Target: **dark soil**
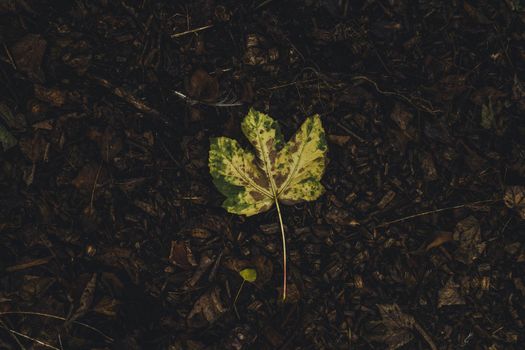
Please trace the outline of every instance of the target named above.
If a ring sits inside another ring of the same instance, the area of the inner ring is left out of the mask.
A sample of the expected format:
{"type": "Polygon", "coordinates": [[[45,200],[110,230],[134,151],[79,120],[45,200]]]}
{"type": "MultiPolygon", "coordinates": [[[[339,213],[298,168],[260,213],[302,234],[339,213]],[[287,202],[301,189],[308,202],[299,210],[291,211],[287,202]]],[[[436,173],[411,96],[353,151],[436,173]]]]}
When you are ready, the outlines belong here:
{"type": "Polygon", "coordinates": [[[0,0],[0,329],[0,349],[452,349],[525,349],[525,4],[519,0],[483,1],[392,0],[218,1],[79,0],[70,1],[0,0]],[[283,207],[289,249],[288,300],[282,303],[282,252],[276,210],[246,218],[227,213],[221,206],[223,198],[212,183],[207,163],[210,136],[229,136],[246,145],[239,123],[251,106],[277,119],[286,137],[290,137],[309,114],[320,113],[328,139],[329,163],[322,182],[327,192],[316,201],[283,207]],[[258,271],[255,283],[245,283],[234,306],[234,300],[242,281],[239,271],[250,266],[258,271]]]}

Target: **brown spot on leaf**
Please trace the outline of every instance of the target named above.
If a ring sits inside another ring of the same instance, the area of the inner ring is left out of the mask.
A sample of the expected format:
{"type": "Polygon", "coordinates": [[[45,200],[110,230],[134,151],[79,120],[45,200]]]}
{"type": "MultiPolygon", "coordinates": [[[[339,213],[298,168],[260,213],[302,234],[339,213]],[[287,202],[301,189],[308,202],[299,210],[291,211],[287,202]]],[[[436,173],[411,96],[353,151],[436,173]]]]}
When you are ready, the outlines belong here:
{"type": "Polygon", "coordinates": [[[252,198],[256,201],[260,201],[264,199],[265,196],[260,193],[256,191],[250,191],[249,193],[252,198]]]}

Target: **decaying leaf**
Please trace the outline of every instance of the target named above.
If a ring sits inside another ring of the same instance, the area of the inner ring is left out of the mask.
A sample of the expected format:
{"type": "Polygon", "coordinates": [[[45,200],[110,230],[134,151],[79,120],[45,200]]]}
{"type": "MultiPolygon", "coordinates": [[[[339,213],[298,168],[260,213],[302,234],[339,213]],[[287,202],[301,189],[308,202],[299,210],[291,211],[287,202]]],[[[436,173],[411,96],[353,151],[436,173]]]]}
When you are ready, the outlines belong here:
{"type": "Polygon", "coordinates": [[[469,216],[458,223],[455,228],[453,235],[453,239],[459,243],[459,246],[454,255],[456,259],[466,264],[470,264],[482,254],[486,247],[486,243],[482,241],[480,223],[475,217],[469,216]]]}
{"type": "Polygon", "coordinates": [[[489,102],[488,104],[484,104],[482,105],[481,116],[481,126],[485,129],[491,129],[495,123],[495,118],[491,100],[489,98],[489,102]]]}
{"type": "Polygon", "coordinates": [[[4,151],[9,149],[16,145],[17,141],[17,140],[1,123],[0,125],[0,143],[4,151]]]}
{"type": "Polygon", "coordinates": [[[97,283],[97,273],[93,273],[84,288],[78,302],[78,306],[74,312],[68,317],[67,324],[70,324],[87,313],[93,301],[97,283]]]}
{"type": "Polygon", "coordinates": [[[441,245],[450,241],[453,240],[453,236],[451,232],[442,231],[437,233],[433,241],[429,244],[427,246],[425,249],[427,251],[433,248],[435,248],[441,246],[441,245]]]}
{"type": "Polygon", "coordinates": [[[267,115],[251,109],[242,123],[242,130],[256,151],[256,156],[251,152],[242,148],[236,140],[224,137],[213,138],[211,142],[209,158],[210,173],[218,190],[227,197],[223,204],[224,208],[232,213],[250,216],[269,210],[275,202],[279,201],[285,204],[292,204],[304,201],[314,201],[325,191],[320,181],[325,169],[325,156],[327,148],[324,132],[319,115],[307,118],[298,131],[285,146],[278,123],[267,115]]]}
{"type": "Polygon", "coordinates": [[[186,269],[197,266],[198,265],[194,257],[190,247],[184,242],[172,241],[171,244],[171,249],[170,254],[168,260],[174,265],[186,269]]]}
{"type": "Polygon", "coordinates": [[[506,189],[504,197],[504,201],[506,206],[513,209],[517,211],[522,219],[525,219],[525,186],[511,186],[506,189]]]}
{"type": "Polygon", "coordinates": [[[41,35],[33,34],[27,34],[11,47],[11,52],[14,59],[19,70],[27,75],[30,80],[37,82],[43,82],[45,79],[44,73],[41,66],[47,46],[47,42],[43,39],[41,35]]]}
{"type": "Polygon", "coordinates": [[[438,294],[438,309],[444,306],[453,305],[465,305],[465,300],[461,295],[459,289],[460,286],[456,283],[451,278],[447,282],[440,290],[438,294]]]}
{"type": "Polygon", "coordinates": [[[188,324],[193,327],[201,327],[207,324],[211,324],[217,320],[227,310],[222,301],[220,294],[220,290],[218,288],[214,288],[207,292],[200,297],[194,304],[192,309],[187,317],[188,324]]]}
{"type": "Polygon", "coordinates": [[[108,317],[116,317],[118,310],[118,309],[121,304],[121,302],[116,299],[112,298],[108,296],[104,296],[93,308],[93,311],[100,314],[104,315],[108,317]]]}
{"type": "Polygon", "coordinates": [[[411,341],[414,337],[412,331],[416,322],[413,317],[402,312],[400,308],[397,304],[385,304],[383,305],[377,305],[382,319],[380,322],[384,327],[384,332],[382,335],[375,337],[375,340],[379,340],[387,345],[389,350],[394,350],[399,348],[411,341]]]}
{"type": "Polygon", "coordinates": [[[192,75],[187,88],[188,94],[193,98],[198,99],[204,101],[212,101],[216,100],[219,95],[219,84],[217,78],[208,74],[205,70],[201,69],[197,69],[192,75]]]}
{"type": "Polygon", "coordinates": [[[213,138],[210,143],[209,166],[214,183],[220,192],[227,197],[222,206],[231,213],[249,216],[269,210],[276,203],[282,237],[284,281],[283,286],[283,301],[286,297],[286,247],[284,229],[279,203],[292,204],[304,201],[314,201],[325,191],[320,181],[325,169],[327,147],[324,130],[319,115],[308,117],[290,141],[285,145],[278,123],[266,114],[250,109],[241,126],[243,132],[254,148],[256,155],[240,146],[236,140],[224,137],[213,138]]]}
{"type": "Polygon", "coordinates": [[[0,101],[0,116],[9,128],[20,130],[20,129],[24,129],[27,125],[27,123],[24,115],[21,113],[14,114],[8,106],[0,101]]]}

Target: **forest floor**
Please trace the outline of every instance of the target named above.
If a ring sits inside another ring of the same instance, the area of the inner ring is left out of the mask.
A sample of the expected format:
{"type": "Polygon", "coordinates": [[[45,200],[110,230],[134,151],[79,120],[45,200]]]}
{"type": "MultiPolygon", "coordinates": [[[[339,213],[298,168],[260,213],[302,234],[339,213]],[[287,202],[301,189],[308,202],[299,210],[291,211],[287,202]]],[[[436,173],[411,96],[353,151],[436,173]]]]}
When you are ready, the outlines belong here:
{"type": "Polygon", "coordinates": [[[525,18],[525,4],[519,0],[479,1],[396,0],[212,1],[84,0],[70,1],[0,0],[0,349],[159,349],[182,350],[227,349],[481,349],[500,350],[525,349],[525,18]],[[283,271],[281,241],[276,210],[248,217],[230,214],[220,206],[224,198],[215,188],[208,170],[209,137],[228,136],[248,146],[239,125],[251,106],[276,118],[287,140],[308,116],[320,114],[328,142],[328,162],[322,182],[327,191],[318,200],[282,207],[288,247],[288,299],[281,301],[283,271]],[[257,280],[244,283],[239,272],[246,267],[257,270],[257,280]]]}

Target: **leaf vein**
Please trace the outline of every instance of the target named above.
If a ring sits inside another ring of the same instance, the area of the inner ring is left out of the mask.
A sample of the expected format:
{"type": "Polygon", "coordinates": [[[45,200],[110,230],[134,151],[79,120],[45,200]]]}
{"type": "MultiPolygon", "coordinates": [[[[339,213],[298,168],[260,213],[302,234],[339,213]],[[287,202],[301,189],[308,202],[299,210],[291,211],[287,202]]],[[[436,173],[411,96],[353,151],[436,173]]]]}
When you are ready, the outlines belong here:
{"type": "Polygon", "coordinates": [[[235,169],[239,177],[240,178],[255,189],[260,193],[268,197],[269,198],[273,198],[271,194],[265,189],[257,184],[251,179],[247,176],[241,171],[238,168],[232,160],[228,159],[228,161],[231,165],[233,169],[235,169]]]}

